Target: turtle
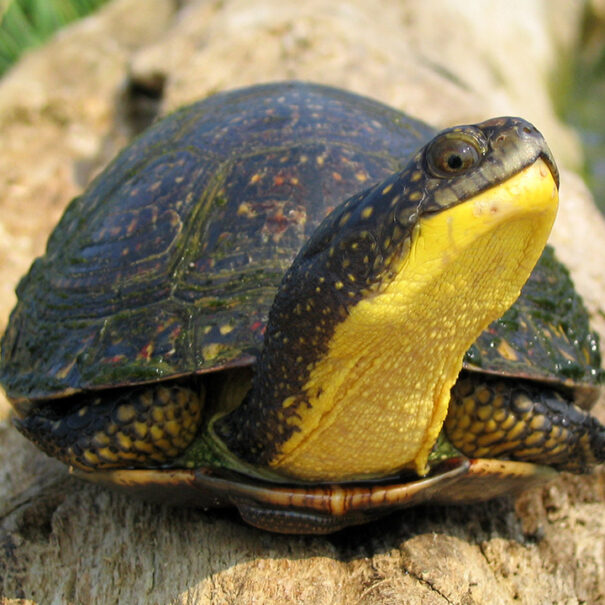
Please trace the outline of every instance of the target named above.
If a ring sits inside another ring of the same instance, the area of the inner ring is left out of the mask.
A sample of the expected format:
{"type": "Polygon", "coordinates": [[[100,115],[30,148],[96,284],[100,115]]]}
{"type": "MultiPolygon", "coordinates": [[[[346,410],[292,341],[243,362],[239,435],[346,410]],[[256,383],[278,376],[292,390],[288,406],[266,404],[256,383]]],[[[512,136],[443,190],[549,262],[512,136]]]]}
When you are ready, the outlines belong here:
{"type": "Polygon", "coordinates": [[[14,425],[43,451],[65,462],[75,474],[113,488],[170,504],[204,507],[235,506],[245,521],[264,530],[287,533],[329,533],[420,502],[457,503],[480,501],[549,480],[560,470],[584,473],[605,459],[605,428],[589,411],[602,380],[598,339],[567,272],[545,245],[557,210],[559,177],[553,156],[539,130],[522,118],[502,117],[439,131],[375,100],[323,85],[296,81],[263,84],[216,94],[160,119],[134,141],[68,207],[49,238],[45,255],[36,259],[16,290],[18,300],[1,343],[0,380],[15,410],[14,425]]]}

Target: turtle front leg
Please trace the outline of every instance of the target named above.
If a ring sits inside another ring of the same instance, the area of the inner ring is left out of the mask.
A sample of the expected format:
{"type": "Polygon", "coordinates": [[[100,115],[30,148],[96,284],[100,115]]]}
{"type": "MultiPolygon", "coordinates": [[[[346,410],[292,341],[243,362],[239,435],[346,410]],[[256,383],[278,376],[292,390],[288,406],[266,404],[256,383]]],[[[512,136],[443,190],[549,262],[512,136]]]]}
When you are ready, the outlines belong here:
{"type": "Polygon", "coordinates": [[[453,445],[467,456],[474,458],[495,458],[516,460],[548,465],[560,470],[580,473],[588,471],[591,466],[605,461],[605,427],[593,416],[579,408],[557,390],[527,381],[485,377],[479,373],[462,375],[452,389],[449,410],[444,426],[447,436],[453,445]]]}
{"type": "Polygon", "coordinates": [[[79,394],[72,396],[70,408],[58,410],[52,405],[42,405],[38,413],[15,419],[15,424],[21,432],[47,454],[83,470],[136,467],[142,468],[162,466],[183,452],[193,439],[200,426],[204,399],[203,385],[194,385],[175,382],[79,394]]]}

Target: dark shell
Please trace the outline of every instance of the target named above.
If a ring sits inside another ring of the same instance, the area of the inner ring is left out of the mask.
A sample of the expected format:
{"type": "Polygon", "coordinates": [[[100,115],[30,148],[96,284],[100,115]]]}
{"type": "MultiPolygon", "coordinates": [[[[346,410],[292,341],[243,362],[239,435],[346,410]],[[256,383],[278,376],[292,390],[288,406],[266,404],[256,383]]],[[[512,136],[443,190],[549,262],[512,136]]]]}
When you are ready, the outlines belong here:
{"type": "Polygon", "coordinates": [[[156,124],[122,152],[79,198],[72,201],[50,238],[45,256],[37,259],[17,290],[19,299],[3,341],[0,379],[15,402],[66,395],[77,390],[140,383],[252,362],[262,342],[268,310],[285,269],[325,215],[346,198],[402,168],[408,155],[433,134],[431,128],[379,103],[339,90],[310,84],[290,83],[262,86],[221,94],[183,109],[156,124]]]}

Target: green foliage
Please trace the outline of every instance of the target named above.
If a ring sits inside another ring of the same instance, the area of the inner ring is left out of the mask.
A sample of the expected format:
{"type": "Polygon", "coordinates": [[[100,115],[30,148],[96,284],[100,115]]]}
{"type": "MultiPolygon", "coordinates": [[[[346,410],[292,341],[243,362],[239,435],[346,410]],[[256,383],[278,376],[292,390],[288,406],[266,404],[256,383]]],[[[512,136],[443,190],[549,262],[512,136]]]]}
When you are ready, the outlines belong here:
{"type": "Polygon", "coordinates": [[[595,197],[597,205],[605,214],[605,106],[603,100],[605,96],[605,13],[593,10],[592,3],[587,3],[581,39],[574,55],[570,57],[564,57],[562,63],[566,67],[562,69],[554,91],[559,113],[580,133],[585,155],[584,176],[595,197]]]}
{"type": "Polygon", "coordinates": [[[49,37],[52,33],[66,24],[90,13],[108,0],[0,0],[0,76],[4,73],[19,57],[26,49],[40,44],[49,37]]]}

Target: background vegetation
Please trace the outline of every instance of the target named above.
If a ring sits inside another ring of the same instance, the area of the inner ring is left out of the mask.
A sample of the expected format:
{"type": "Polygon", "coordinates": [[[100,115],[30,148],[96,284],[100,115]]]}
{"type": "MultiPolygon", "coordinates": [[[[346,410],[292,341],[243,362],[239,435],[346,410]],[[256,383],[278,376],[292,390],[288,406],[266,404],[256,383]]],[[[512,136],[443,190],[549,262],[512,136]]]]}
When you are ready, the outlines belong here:
{"type": "Polygon", "coordinates": [[[55,31],[66,24],[78,18],[88,14],[108,0],[0,0],[0,76],[11,66],[26,49],[41,44],[55,31]]]}

